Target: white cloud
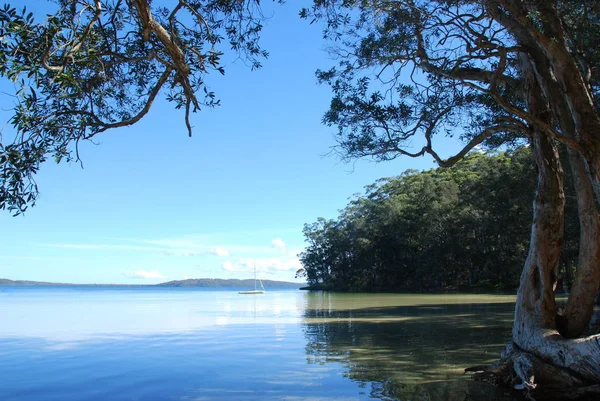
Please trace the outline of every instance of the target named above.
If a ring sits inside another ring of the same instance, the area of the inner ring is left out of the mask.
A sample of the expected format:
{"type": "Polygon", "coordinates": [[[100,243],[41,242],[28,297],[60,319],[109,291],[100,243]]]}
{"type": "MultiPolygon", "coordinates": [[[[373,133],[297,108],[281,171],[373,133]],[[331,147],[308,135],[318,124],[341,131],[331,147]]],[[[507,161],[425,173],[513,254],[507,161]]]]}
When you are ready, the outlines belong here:
{"type": "Polygon", "coordinates": [[[210,253],[216,256],[222,257],[226,257],[229,256],[229,252],[223,248],[221,247],[216,247],[212,249],[211,248],[210,253]]]}
{"type": "Polygon", "coordinates": [[[79,260],[75,258],[57,257],[46,257],[28,256],[24,256],[4,255],[0,255],[0,259],[19,260],[45,261],[74,261],[79,260]]]}
{"type": "Polygon", "coordinates": [[[93,250],[112,251],[116,250],[133,251],[159,251],[162,249],[160,248],[144,246],[115,244],[60,244],[55,243],[51,244],[42,244],[42,246],[56,248],[70,249],[89,250],[93,250]]]}
{"type": "Polygon", "coordinates": [[[242,254],[253,254],[280,255],[288,252],[286,243],[280,238],[273,239],[270,245],[256,246],[251,245],[229,244],[226,246],[214,244],[209,239],[190,237],[178,238],[158,240],[149,240],[118,238],[119,243],[53,243],[39,244],[45,247],[86,251],[107,251],[140,252],[158,254],[165,256],[182,257],[198,257],[211,255],[219,257],[229,257],[231,253],[242,254]]]}
{"type": "Polygon", "coordinates": [[[282,250],[286,248],[286,245],[284,241],[280,238],[277,238],[273,240],[272,239],[271,244],[272,246],[279,249],[283,249],[282,250]]]}
{"type": "Polygon", "coordinates": [[[227,271],[233,272],[235,271],[239,271],[239,265],[235,265],[230,261],[226,261],[222,264],[222,268],[227,271]]]}
{"type": "Polygon", "coordinates": [[[200,252],[191,251],[187,250],[164,250],[163,249],[162,254],[166,256],[173,256],[188,257],[192,257],[202,255],[202,253],[200,252]]]}
{"type": "Polygon", "coordinates": [[[159,272],[155,270],[150,271],[142,270],[136,270],[134,271],[130,271],[122,273],[128,278],[137,279],[162,279],[167,278],[159,272]]]}
{"type": "Polygon", "coordinates": [[[220,246],[208,245],[199,240],[184,238],[180,239],[157,240],[149,240],[119,239],[124,243],[114,244],[106,244],[98,243],[88,244],[66,243],[58,243],[42,244],[42,246],[54,248],[83,250],[94,251],[128,251],[157,252],[167,256],[192,257],[207,255],[213,255],[221,257],[229,256],[229,252],[224,248],[220,246]]]}
{"type": "Polygon", "coordinates": [[[204,242],[202,238],[186,237],[161,239],[149,240],[132,240],[130,241],[141,243],[153,245],[167,248],[182,249],[187,249],[200,247],[204,242]]]}
{"type": "Polygon", "coordinates": [[[234,260],[227,260],[222,265],[223,269],[229,272],[239,272],[250,273],[254,271],[254,267],[256,264],[256,269],[258,273],[267,274],[272,274],[281,271],[295,271],[302,267],[300,261],[296,258],[259,258],[255,259],[245,258],[241,258],[234,260]]]}

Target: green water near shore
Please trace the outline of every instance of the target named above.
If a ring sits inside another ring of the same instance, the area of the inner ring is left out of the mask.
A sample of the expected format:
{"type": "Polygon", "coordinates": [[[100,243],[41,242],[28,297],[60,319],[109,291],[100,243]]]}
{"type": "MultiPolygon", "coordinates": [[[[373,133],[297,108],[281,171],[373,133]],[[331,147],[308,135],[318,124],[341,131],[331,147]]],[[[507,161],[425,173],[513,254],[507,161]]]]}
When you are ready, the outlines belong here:
{"type": "Polygon", "coordinates": [[[384,399],[457,399],[503,399],[506,392],[473,382],[462,373],[466,367],[493,363],[510,338],[515,296],[494,295],[455,294],[451,295],[347,294],[318,292],[308,294],[303,322],[305,335],[307,339],[307,355],[316,363],[340,361],[346,365],[346,377],[369,385],[372,397],[384,399]]]}

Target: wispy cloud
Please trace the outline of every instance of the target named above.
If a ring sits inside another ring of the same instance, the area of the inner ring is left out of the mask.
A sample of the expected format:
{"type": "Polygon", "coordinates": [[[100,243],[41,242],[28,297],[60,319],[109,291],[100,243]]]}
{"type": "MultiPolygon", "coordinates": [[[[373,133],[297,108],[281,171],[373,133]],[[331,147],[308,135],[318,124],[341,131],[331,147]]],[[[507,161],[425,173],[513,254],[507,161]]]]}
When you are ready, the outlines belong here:
{"type": "Polygon", "coordinates": [[[221,247],[214,247],[214,248],[210,250],[210,253],[216,256],[225,257],[229,256],[229,252],[223,248],[221,247]]]}
{"type": "MultiPolygon", "coordinates": [[[[228,260],[223,263],[222,266],[223,269],[230,272],[241,271],[242,267],[240,264],[235,264],[231,261],[228,260]]],[[[245,272],[245,267],[244,270],[245,272]]]]}
{"type": "MultiPolygon", "coordinates": [[[[254,271],[254,261],[256,261],[258,271],[267,274],[283,271],[294,271],[301,267],[297,257],[299,250],[289,248],[287,243],[280,237],[276,237],[268,243],[249,245],[243,243],[233,244],[229,241],[227,245],[217,244],[206,235],[198,235],[156,239],[114,238],[103,243],[53,243],[41,244],[45,247],[86,251],[105,252],[117,251],[128,252],[139,252],[176,257],[192,257],[212,256],[230,259],[221,264],[224,270],[231,272],[254,271]]],[[[126,276],[133,278],[143,276],[129,271],[126,276]]]]}
{"type": "Polygon", "coordinates": [[[150,271],[144,270],[136,270],[134,271],[128,271],[123,273],[124,276],[128,278],[135,279],[162,279],[167,278],[159,272],[155,270],[150,271]]]}
{"type": "MultiPolygon", "coordinates": [[[[87,244],[65,243],[56,243],[42,244],[42,246],[53,248],[82,250],[99,251],[124,251],[155,252],[170,256],[183,256],[187,257],[207,255],[212,255],[222,257],[229,256],[229,252],[222,246],[217,246],[207,245],[187,240],[186,241],[170,240],[128,240],[131,243],[113,244],[87,244]],[[145,243],[149,245],[138,245],[145,243]]],[[[127,239],[122,241],[127,243],[127,239]]]]}
{"type": "Polygon", "coordinates": [[[215,247],[210,249],[198,250],[186,250],[174,249],[176,250],[167,249],[162,251],[163,254],[169,256],[176,256],[191,257],[207,255],[212,255],[216,256],[223,257],[229,256],[229,252],[225,249],[221,247],[215,247]]]}
{"type": "Polygon", "coordinates": [[[285,250],[286,246],[285,242],[280,238],[276,238],[271,241],[271,245],[274,247],[278,249],[285,250]]]}
{"type": "Polygon", "coordinates": [[[37,256],[7,255],[0,255],[0,259],[16,260],[20,260],[43,261],[69,261],[78,260],[73,258],[59,257],[51,257],[37,256]]]}
{"type": "Polygon", "coordinates": [[[257,272],[265,274],[273,274],[280,271],[295,271],[301,267],[300,261],[296,258],[239,258],[225,261],[222,265],[222,269],[229,272],[244,273],[249,273],[254,271],[255,265],[257,272]]]}
{"type": "Polygon", "coordinates": [[[42,246],[54,248],[70,249],[89,250],[107,250],[111,251],[115,250],[136,251],[158,251],[163,250],[160,248],[126,244],[86,244],[54,243],[48,244],[42,244],[42,246]]]}
{"type": "Polygon", "coordinates": [[[139,239],[118,239],[121,241],[127,241],[150,246],[157,246],[169,250],[188,250],[196,253],[209,254],[224,257],[235,253],[239,255],[244,254],[256,254],[261,253],[270,254],[274,254],[278,253],[287,246],[279,236],[269,244],[259,245],[247,245],[248,238],[254,238],[260,231],[256,232],[248,231],[242,232],[220,233],[201,235],[189,235],[178,237],[145,240],[139,239]]]}

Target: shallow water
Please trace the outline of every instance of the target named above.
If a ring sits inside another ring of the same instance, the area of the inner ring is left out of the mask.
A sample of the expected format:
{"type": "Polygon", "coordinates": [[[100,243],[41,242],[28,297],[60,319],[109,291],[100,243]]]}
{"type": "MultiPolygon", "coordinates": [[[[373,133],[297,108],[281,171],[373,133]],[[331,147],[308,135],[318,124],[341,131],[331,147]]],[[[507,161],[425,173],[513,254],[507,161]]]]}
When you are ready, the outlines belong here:
{"type": "Polygon", "coordinates": [[[339,294],[282,290],[269,290],[265,295],[238,295],[237,289],[211,290],[187,288],[77,287],[28,288],[0,287],[0,401],[87,400],[404,400],[510,400],[501,391],[472,381],[462,374],[465,367],[488,363],[496,359],[510,335],[514,296],[363,294],[339,294]]]}

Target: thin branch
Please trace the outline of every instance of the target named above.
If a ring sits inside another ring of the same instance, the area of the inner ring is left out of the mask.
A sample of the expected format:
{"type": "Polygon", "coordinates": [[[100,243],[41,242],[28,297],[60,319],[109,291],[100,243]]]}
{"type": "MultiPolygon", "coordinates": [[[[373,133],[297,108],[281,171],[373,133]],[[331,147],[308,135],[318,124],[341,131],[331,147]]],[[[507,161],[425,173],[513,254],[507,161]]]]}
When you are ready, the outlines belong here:
{"type": "Polygon", "coordinates": [[[166,67],[165,71],[164,71],[156,84],[151,91],[147,100],[144,107],[133,118],[113,123],[109,123],[101,122],[96,125],[101,127],[98,131],[92,134],[86,136],[85,139],[89,139],[101,132],[105,131],[109,129],[114,128],[132,125],[139,121],[143,117],[148,113],[152,105],[152,104],[160,90],[167,80],[173,71],[172,67],[166,67]]]}
{"type": "Polygon", "coordinates": [[[189,116],[190,112],[190,105],[191,101],[189,98],[186,100],[185,109],[185,123],[188,130],[188,136],[191,137],[192,137],[192,127],[191,125],[189,116]]]}
{"type": "Polygon", "coordinates": [[[500,132],[506,132],[510,131],[517,132],[523,132],[527,129],[524,125],[504,124],[501,124],[486,128],[483,132],[473,138],[463,149],[453,156],[444,160],[435,152],[431,146],[426,147],[426,152],[434,158],[440,167],[451,167],[463,158],[467,153],[493,135],[500,132]]]}

